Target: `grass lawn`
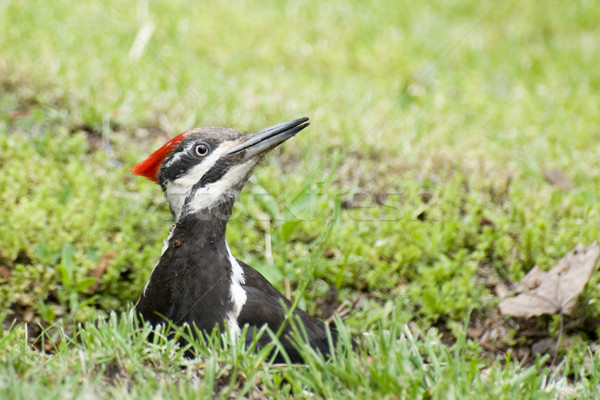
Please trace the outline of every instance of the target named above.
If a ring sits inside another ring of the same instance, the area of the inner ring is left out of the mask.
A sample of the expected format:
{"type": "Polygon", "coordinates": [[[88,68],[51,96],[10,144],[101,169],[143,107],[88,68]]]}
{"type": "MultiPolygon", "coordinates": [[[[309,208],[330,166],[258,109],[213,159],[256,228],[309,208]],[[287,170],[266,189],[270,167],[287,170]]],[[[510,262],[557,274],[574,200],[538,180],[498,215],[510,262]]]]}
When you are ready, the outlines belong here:
{"type": "Polygon", "coordinates": [[[233,1],[208,4],[189,1],[9,1],[0,2],[0,318],[0,398],[231,398],[580,398],[593,397],[600,387],[600,273],[593,273],[571,316],[547,315],[523,321],[499,315],[498,305],[534,265],[546,271],[575,246],[600,239],[600,9],[593,0],[573,2],[465,1],[422,2],[396,1],[233,1]],[[226,235],[233,254],[253,266],[309,313],[336,323],[345,339],[331,361],[303,349],[308,365],[272,365],[267,355],[215,336],[190,345],[201,356],[189,360],[163,330],[148,343],[150,328],[134,328],[128,315],[157,260],[171,224],[170,214],[158,186],[130,174],[129,168],[176,134],[196,126],[225,126],[248,132],[306,115],[312,125],[265,160],[241,194],[226,235]],[[352,336],[362,345],[355,353],[346,348],[352,336]]]}

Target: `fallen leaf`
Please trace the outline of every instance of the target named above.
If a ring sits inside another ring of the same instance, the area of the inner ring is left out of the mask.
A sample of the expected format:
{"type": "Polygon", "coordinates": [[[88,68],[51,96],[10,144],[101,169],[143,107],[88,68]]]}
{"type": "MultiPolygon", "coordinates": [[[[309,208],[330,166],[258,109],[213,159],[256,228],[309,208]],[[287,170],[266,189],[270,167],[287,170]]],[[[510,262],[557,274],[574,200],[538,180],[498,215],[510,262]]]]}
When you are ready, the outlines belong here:
{"type": "Polygon", "coordinates": [[[30,115],[30,111],[27,109],[17,109],[7,113],[7,116],[9,120],[14,120],[26,117],[30,115]]]}
{"type": "Polygon", "coordinates": [[[547,181],[553,185],[554,185],[565,191],[569,191],[575,188],[575,186],[569,178],[559,169],[554,169],[544,171],[543,174],[547,181]]]}
{"type": "Polygon", "coordinates": [[[528,318],[545,314],[553,314],[559,311],[565,315],[570,315],[575,307],[578,297],[588,281],[596,265],[600,252],[599,245],[595,242],[586,248],[580,244],[559,261],[551,270],[546,272],[535,267],[522,279],[517,288],[518,295],[504,300],[500,303],[499,307],[501,314],[515,317],[528,318]]]}
{"type": "Polygon", "coordinates": [[[2,277],[6,282],[10,282],[12,278],[12,274],[9,268],[3,265],[0,265],[0,277],[2,277]]]}
{"type": "Polygon", "coordinates": [[[467,332],[467,336],[472,339],[476,339],[482,336],[485,330],[483,329],[485,328],[477,327],[468,327],[467,332]]]}
{"type": "Polygon", "coordinates": [[[98,264],[94,269],[90,271],[89,275],[91,278],[95,278],[95,282],[88,288],[88,294],[91,295],[95,294],[99,287],[100,286],[101,278],[110,265],[111,261],[116,257],[116,253],[114,250],[110,250],[104,255],[98,264]]]}

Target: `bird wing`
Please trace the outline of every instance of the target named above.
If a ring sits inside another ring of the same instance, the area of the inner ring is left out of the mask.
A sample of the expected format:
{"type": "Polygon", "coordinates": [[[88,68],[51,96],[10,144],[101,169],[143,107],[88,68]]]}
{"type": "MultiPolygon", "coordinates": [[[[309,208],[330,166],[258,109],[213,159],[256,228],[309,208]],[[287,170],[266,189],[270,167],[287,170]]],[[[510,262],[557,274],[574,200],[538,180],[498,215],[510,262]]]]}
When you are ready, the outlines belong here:
{"type": "Polygon", "coordinates": [[[291,302],[280,293],[266,278],[255,269],[249,265],[240,260],[237,260],[243,270],[245,283],[245,286],[254,287],[259,289],[269,295],[277,299],[283,300],[286,304],[291,306],[291,302]]]}
{"type": "MultiPolygon", "coordinates": [[[[239,326],[249,325],[253,328],[259,329],[266,324],[272,331],[277,332],[286,319],[286,312],[282,304],[289,309],[293,304],[287,299],[274,287],[260,273],[250,266],[238,260],[244,272],[245,283],[243,286],[246,292],[247,299],[238,317],[239,326]]],[[[297,307],[293,313],[294,317],[302,323],[311,346],[318,349],[325,354],[330,353],[325,324],[297,307]]],[[[293,330],[289,323],[284,326],[280,340],[287,353],[294,362],[302,361],[289,336],[293,330]]],[[[269,335],[263,335],[258,344],[262,345],[270,341],[269,335]]],[[[337,335],[334,329],[330,328],[334,342],[337,335]]],[[[248,332],[252,333],[253,329],[248,332]]]]}

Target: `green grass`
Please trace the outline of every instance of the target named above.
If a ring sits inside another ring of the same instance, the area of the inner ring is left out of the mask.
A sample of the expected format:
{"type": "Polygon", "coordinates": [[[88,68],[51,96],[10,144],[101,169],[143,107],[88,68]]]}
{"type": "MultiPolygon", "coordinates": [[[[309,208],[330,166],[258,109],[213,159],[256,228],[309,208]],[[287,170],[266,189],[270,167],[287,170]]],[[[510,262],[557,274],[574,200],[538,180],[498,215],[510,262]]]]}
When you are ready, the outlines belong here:
{"type": "MultiPolygon", "coordinates": [[[[400,326],[365,336],[365,349],[357,352],[347,351],[346,345],[340,345],[334,358],[327,362],[307,348],[299,348],[309,361],[307,365],[268,364],[268,354],[250,351],[242,345],[223,342],[218,335],[188,344],[188,348],[200,356],[191,359],[183,356],[184,351],[160,333],[148,342],[151,331],[148,327],[134,329],[130,319],[112,313],[106,320],[76,328],[70,336],[60,329],[54,338],[56,355],[50,356],[41,354],[29,346],[22,326],[3,333],[0,344],[14,348],[18,353],[2,352],[2,394],[8,398],[29,398],[43,391],[46,398],[64,398],[66,392],[76,398],[97,396],[127,398],[152,397],[157,395],[180,398],[219,398],[267,396],[271,398],[308,397],[313,396],[331,398],[362,398],[374,396],[381,398],[481,398],[482,393],[488,398],[551,398],[551,390],[568,395],[574,391],[563,383],[548,387],[546,392],[538,392],[539,386],[547,386],[548,371],[542,369],[544,358],[527,368],[522,368],[513,360],[506,360],[504,366],[497,362],[487,365],[475,360],[464,362],[472,350],[463,338],[451,349],[442,344],[431,332],[417,339],[418,334],[400,326]]],[[[583,379],[579,395],[588,396],[594,393],[600,377],[594,368],[589,379],[583,379]]],[[[340,325],[347,343],[350,334],[340,325]]],[[[599,360],[593,359],[595,367],[599,360]]]]}
{"type": "MultiPolygon", "coordinates": [[[[0,3],[0,265],[11,271],[10,283],[0,280],[0,305],[6,316],[0,343],[0,388],[8,397],[59,396],[67,392],[79,397],[218,396],[341,397],[496,397],[591,396],[598,382],[597,367],[598,273],[593,274],[572,317],[566,318],[558,364],[525,351],[531,347],[512,322],[495,315],[499,291],[522,278],[536,264],[546,270],[578,243],[588,244],[600,237],[600,158],[600,51],[598,41],[600,12],[593,1],[543,3],[455,1],[417,4],[384,0],[373,4],[355,1],[251,2],[243,0],[207,5],[192,2],[36,1],[0,3]],[[113,316],[128,312],[146,282],[170,225],[170,215],[158,187],[130,175],[128,168],[175,134],[198,125],[219,125],[250,131],[306,115],[313,125],[261,164],[241,195],[228,230],[228,241],[235,255],[259,269],[282,292],[289,281],[293,299],[314,315],[330,286],[350,306],[342,327],[365,346],[358,354],[344,353],[328,363],[312,355],[308,366],[275,366],[237,345],[221,350],[199,346],[201,358],[186,361],[170,341],[146,345],[147,330],[134,328],[113,316]],[[506,330],[495,351],[465,337],[468,328],[490,322],[506,330]],[[116,254],[91,296],[89,274],[111,250],[116,254]],[[27,345],[40,333],[40,323],[56,346],[48,355],[27,345]],[[575,187],[568,191],[545,180],[544,173],[555,168],[563,172],[575,187]],[[145,26],[153,26],[153,34],[135,55],[135,35],[145,26]]],[[[537,331],[557,339],[560,319],[556,315],[531,322],[537,331]]]]}

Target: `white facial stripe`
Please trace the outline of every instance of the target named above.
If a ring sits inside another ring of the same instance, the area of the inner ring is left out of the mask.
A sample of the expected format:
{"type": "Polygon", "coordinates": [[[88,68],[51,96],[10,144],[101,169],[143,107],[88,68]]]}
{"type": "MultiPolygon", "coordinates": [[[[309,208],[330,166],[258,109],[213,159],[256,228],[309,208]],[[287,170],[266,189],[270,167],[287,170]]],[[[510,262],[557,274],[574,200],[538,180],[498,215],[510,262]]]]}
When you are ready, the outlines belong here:
{"type": "Polygon", "coordinates": [[[231,279],[230,294],[233,304],[233,308],[227,315],[229,327],[232,337],[237,337],[240,333],[240,328],[237,319],[247,299],[247,295],[242,286],[245,282],[243,270],[231,252],[227,244],[226,246],[229,257],[229,261],[232,269],[231,279]]]}
{"type": "Polygon", "coordinates": [[[213,205],[217,204],[223,196],[229,195],[232,196],[237,196],[237,192],[233,189],[236,185],[236,183],[243,179],[249,171],[253,168],[257,161],[251,159],[242,164],[237,165],[229,169],[229,170],[222,178],[217,181],[200,188],[196,191],[188,206],[186,209],[187,212],[195,212],[200,210],[209,208],[213,205]]]}
{"type": "MultiPolygon", "coordinates": [[[[214,151],[200,163],[192,168],[186,174],[171,182],[166,182],[166,197],[176,220],[179,219],[186,198],[191,189],[216,163],[236,142],[232,141],[223,143],[214,151]]],[[[171,165],[175,160],[180,158],[183,153],[179,153],[166,166],[171,165]]],[[[197,143],[191,143],[184,151],[189,151],[197,143]]]]}
{"type": "Polygon", "coordinates": [[[173,184],[190,188],[198,182],[216,163],[232,146],[233,142],[225,142],[215,149],[209,156],[204,158],[201,162],[193,167],[184,175],[173,181],[173,184]]]}

